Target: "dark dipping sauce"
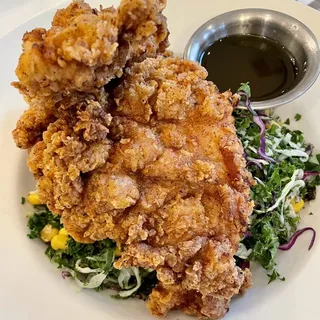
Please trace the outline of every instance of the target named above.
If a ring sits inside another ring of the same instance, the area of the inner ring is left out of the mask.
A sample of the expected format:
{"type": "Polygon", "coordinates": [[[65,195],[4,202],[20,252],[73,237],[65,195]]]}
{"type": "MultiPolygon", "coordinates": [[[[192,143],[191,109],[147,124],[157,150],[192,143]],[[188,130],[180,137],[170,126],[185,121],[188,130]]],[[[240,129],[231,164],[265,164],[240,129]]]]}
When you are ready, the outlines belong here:
{"type": "Polygon", "coordinates": [[[239,83],[249,82],[252,94],[251,101],[259,101],[271,99],[279,96],[290,90],[294,86],[295,82],[299,75],[299,69],[295,62],[295,58],[291,55],[289,51],[277,42],[271,39],[260,36],[246,34],[242,35],[234,35],[223,38],[214,43],[203,52],[201,59],[201,63],[207,70],[209,75],[207,79],[214,82],[221,92],[231,89],[235,93],[241,84],[239,83]]]}

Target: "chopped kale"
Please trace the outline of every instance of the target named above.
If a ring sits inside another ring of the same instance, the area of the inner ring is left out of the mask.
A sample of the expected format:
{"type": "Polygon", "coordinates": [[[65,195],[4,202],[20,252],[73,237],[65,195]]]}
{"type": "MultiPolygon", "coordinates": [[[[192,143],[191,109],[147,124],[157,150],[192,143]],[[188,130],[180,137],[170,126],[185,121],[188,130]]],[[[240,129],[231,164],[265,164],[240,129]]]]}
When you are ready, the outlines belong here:
{"type": "Polygon", "coordinates": [[[296,121],[298,121],[302,118],[301,114],[299,114],[297,113],[294,118],[295,118],[296,121]]]}
{"type": "MultiPolygon", "coordinates": [[[[109,288],[119,291],[119,294],[113,297],[124,299],[132,297],[136,297],[144,299],[149,295],[152,289],[157,284],[156,272],[152,270],[148,270],[133,267],[125,269],[126,281],[129,286],[123,287],[119,281],[121,271],[114,268],[113,264],[116,260],[115,255],[116,243],[108,239],[88,244],[79,243],[70,238],[67,243],[67,250],[54,250],[48,243],[45,253],[49,259],[57,265],[57,267],[63,269],[63,272],[74,278],[78,285],[84,288],[88,287],[98,291],[109,288]],[[95,277],[101,280],[91,280],[95,277]]],[[[63,227],[58,216],[53,215],[45,206],[35,206],[36,213],[29,218],[28,225],[30,232],[28,235],[31,239],[39,238],[41,230],[49,223],[55,228],[60,229],[63,227]]]]}
{"type": "Polygon", "coordinates": [[[52,225],[52,227],[60,229],[62,226],[60,222],[60,217],[56,215],[54,215],[44,206],[35,206],[35,213],[29,218],[28,222],[28,226],[30,231],[28,235],[29,238],[32,239],[39,238],[41,230],[48,224],[52,225]]]}
{"type": "MultiPolygon", "coordinates": [[[[252,161],[248,168],[258,182],[251,189],[251,196],[255,204],[249,228],[249,235],[242,241],[247,250],[251,250],[247,260],[258,262],[266,270],[271,281],[278,279],[283,280],[276,268],[275,256],[279,246],[287,242],[297,229],[301,217],[294,213],[291,202],[300,197],[307,201],[313,200],[316,195],[316,186],[320,185],[320,176],[315,173],[320,171],[320,154],[316,156],[316,162],[311,162],[307,153],[311,151],[310,144],[306,143],[302,132],[298,130],[293,131],[282,125],[280,119],[270,117],[264,120],[267,129],[265,133],[267,154],[276,160],[275,164],[261,159],[257,151],[260,145],[259,127],[255,124],[250,113],[245,110],[234,110],[237,133],[244,147],[247,161],[252,161]],[[293,190],[284,195],[283,190],[292,186],[293,190]],[[303,177],[303,172],[312,172],[308,178],[303,177]]],[[[287,119],[286,124],[290,124],[287,119]]]]}

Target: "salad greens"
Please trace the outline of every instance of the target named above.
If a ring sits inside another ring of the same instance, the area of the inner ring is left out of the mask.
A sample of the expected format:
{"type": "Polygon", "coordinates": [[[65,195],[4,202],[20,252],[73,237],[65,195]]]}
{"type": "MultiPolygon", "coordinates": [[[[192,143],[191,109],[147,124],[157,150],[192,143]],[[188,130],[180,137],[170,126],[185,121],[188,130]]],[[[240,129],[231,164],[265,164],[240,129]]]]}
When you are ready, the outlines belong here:
{"type": "Polygon", "coordinates": [[[279,276],[276,267],[275,257],[278,247],[288,242],[297,230],[300,219],[299,213],[305,201],[313,200],[316,195],[316,186],[320,185],[319,168],[320,154],[311,160],[312,145],[306,143],[302,132],[297,130],[292,131],[276,117],[262,113],[258,117],[263,121],[265,128],[264,132],[265,152],[266,156],[275,161],[269,161],[261,156],[258,151],[261,146],[261,126],[254,122],[252,112],[245,110],[235,110],[234,114],[237,133],[243,145],[247,162],[247,166],[256,181],[256,185],[252,187],[252,198],[255,204],[248,231],[237,254],[237,260],[240,265],[245,261],[255,261],[262,265],[267,271],[271,281],[278,279],[285,280],[279,276]]]}
{"type": "MultiPolygon", "coordinates": [[[[45,253],[50,260],[57,264],[58,268],[62,268],[62,277],[73,277],[79,287],[83,288],[92,289],[99,291],[107,288],[116,289],[119,293],[113,297],[117,298],[124,299],[131,297],[139,297],[145,299],[150,293],[157,281],[155,271],[151,270],[145,270],[141,268],[133,267],[120,270],[114,268],[113,263],[117,260],[116,253],[116,244],[112,241],[108,239],[89,244],[85,244],[79,243],[70,238],[67,243],[67,250],[54,250],[48,242],[45,253]]],[[[35,206],[35,212],[28,220],[28,226],[30,230],[28,237],[32,239],[39,238],[41,230],[48,224],[55,228],[60,229],[63,227],[60,222],[59,216],[53,215],[46,206],[35,206]]]]}

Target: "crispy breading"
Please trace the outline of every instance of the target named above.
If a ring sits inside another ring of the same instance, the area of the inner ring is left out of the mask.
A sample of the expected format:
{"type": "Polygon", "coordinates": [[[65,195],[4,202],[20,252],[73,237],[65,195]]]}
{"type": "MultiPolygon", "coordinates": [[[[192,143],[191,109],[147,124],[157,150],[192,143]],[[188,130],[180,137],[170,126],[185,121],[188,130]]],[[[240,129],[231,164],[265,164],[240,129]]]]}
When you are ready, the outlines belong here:
{"type": "Polygon", "coordinates": [[[117,10],[113,7],[97,10],[92,8],[87,4],[80,0],[72,2],[66,9],[58,10],[52,21],[52,27],[48,30],[41,28],[26,33],[23,38],[23,52],[20,57],[16,72],[19,82],[12,83],[24,96],[26,100],[31,106],[19,120],[13,135],[18,147],[29,148],[38,141],[42,133],[52,120],[52,113],[56,112],[58,102],[78,93],[91,93],[96,94],[97,88],[101,88],[111,80],[122,75],[124,67],[136,61],[140,61],[147,57],[153,57],[165,51],[168,45],[168,32],[165,18],[161,13],[165,6],[165,0],[123,0],[117,10]]]}
{"type": "Polygon", "coordinates": [[[153,290],[147,302],[148,306],[152,313],[158,316],[166,315],[169,310],[176,309],[180,309],[188,314],[195,315],[202,318],[207,317],[213,319],[219,319],[225,315],[229,308],[230,300],[234,294],[238,294],[250,273],[248,269],[244,271],[235,266],[232,247],[228,239],[222,236],[216,240],[211,238],[201,237],[196,237],[191,240],[177,243],[175,246],[162,247],[158,248],[143,244],[139,244],[130,246],[117,262],[116,267],[141,266],[156,269],[159,283],[153,290]]]}
{"type": "Polygon", "coordinates": [[[80,104],[87,100],[93,100],[98,102],[102,105],[108,104],[108,96],[103,88],[99,89],[93,89],[91,94],[79,92],[75,92],[71,95],[53,95],[45,98],[41,97],[40,98],[36,97],[27,100],[29,107],[23,114],[18,121],[16,127],[13,131],[13,137],[17,146],[20,148],[27,149],[33,146],[38,141],[42,140],[42,134],[50,124],[58,119],[63,119],[73,117],[72,107],[77,104],[80,104]]]}
{"type": "Polygon", "coordinates": [[[118,10],[112,7],[98,10],[92,8],[87,4],[80,0],[72,3],[65,9],[58,10],[52,22],[52,26],[49,30],[37,29],[26,33],[23,38],[23,51],[16,72],[20,82],[14,84],[22,93],[29,97],[40,96],[47,96],[53,93],[68,93],[74,91],[91,92],[93,88],[101,87],[114,78],[122,75],[122,70],[128,61],[140,60],[148,56],[154,56],[159,52],[164,52],[167,46],[168,31],[166,25],[166,20],[161,13],[165,6],[165,1],[155,0],[122,0],[118,10]]]}
{"type": "Polygon", "coordinates": [[[31,103],[28,109],[24,111],[24,112],[18,121],[16,127],[13,132],[13,137],[17,146],[17,147],[26,149],[32,146],[41,139],[43,131],[45,131],[50,123],[56,120],[51,111],[51,106],[49,101],[46,101],[44,104],[35,102],[31,103]],[[49,108],[46,106],[49,105],[49,108]]]}
{"type": "Polygon", "coordinates": [[[116,264],[119,268],[133,266],[156,269],[159,283],[150,296],[148,306],[155,315],[164,315],[171,309],[180,309],[189,314],[219,319],[227,312],[232,295],[244,292],[250,284],[250,271],[244,272],[236,266],[233,258],[240,240],[247,228],[248,220],[253,205],[249,198],[249,192],[252,179],[245,167],[242,146],[236,136],[232,111],[237,99],[228,92],[221,94],[213,84],[205,80],[206,71],[196,63],[178,59],[158,57],[135,64],[127,70],[120,84],[114,91],[115,106],[107,108],[113,117],[110,125],[108,121],[102,135],[88,128],[88,124],[94,123],[99,128],[104,117],[92,107],[100,104],[93,101],[67,108],[66,111],[77,110],[76,117],[63,115],[44,132],[44,140],[37,143],[30,151],[29,166],[38,178],[38,187],[41,199],[47,203],[52,211],[61,215],[65,228],[79,242],[89,242],[111,238],[124,248],[124,252],[116,264]],[[66,137],[72,137],[72,145],[66,137]]]}
{"type": "Polygon", "coordinates": [[[167,57],[148,58],[166,51],[168,34],[165,17],[161,13],[165,6],[166,0],[123,0],[117,10],[113,8],[94,10],[82,1],[75,1],[69,7],[58,11],[53,20],[51,30],[37,29],[25,35],[23,49],[17,70],[19,82],[14,84],[24,96],[30,107],[19,121],[13,134],[18,147],[29,148],[28,166],[37,180],[40,199],[56,214],[60,215],[65,228],[76,241],[87,243],[110,238],[123,248],[122,257],[114,264],[118,268],[134,266],[156,269],[159,282],[149,297],[148,306],[153,314],[163,316],[173,309],[180,309],[186,313],[203,318],[220,319],[227,312],[232,295],[243,293],[251,284],[251,271],[238,268],[233,257],[238,248],[238,243],[246,230],[253,205],[249,197],[252,178],[246,168],[242,146],[236,135],[232,113],[239,97],[229,92],[221,93],[213,83],[206,81],[207,72],[198,63],[167,57]],[[107,85],[115,76],[121,79],[107,85]]]}
{"type": "Polygon", "coordinates": [[[31,149],[29,154],[28,163],[29,168],[38,180],[38,185],[39,195],[52,211],[60,214],[63,210],[80,204],[82,200],[84,189],[84,183],[81,174],[92,171],[96,168],[104,164],[108,158],[111,147],[111,141],[107,137],[112,117],[107,111],[107,106],[101,106],[98,101],[88,100],[68,107],[68,112],[64,116],[49,125],[47,129],[43,134],[43,140],[36,143],[31,149]]]}
{"type": "MultiPolygon", "coordinates": [[[[131,217],[136,212],[145,219],[144,213],[149,205],[153,208],[152,215],[157,224],[154,230],[155,234],[148,241],[163,244],[185,240],[177,236],[179,231],[176,227],[174,238],[166,231],[174,221],[163,217],[169,212],[172,217],[180,215],[179,221],[186,219],[185,223],[181,223],[181,236],[189,238],[194,237],[199,229],[200,235],[227,234],[235,247],[246,228],[248,216],[252,205],[248,199],[249,194],[250,176],[245,168],[245,163],[242,157],[243,149],[236,137],[231,114],[233,110],[230,93],[220,94],[214,85],[204,80],[206,72],[196,64],[178,59],[167,59],[159,58],[147,60],[130,68],[121,85],[115,90],[115,99],[119,107],[111,112],[114,116],[110,138],[114,141],[106,168],[101,168],[88,178],[88,186],[94,178],[94,192],[85,192],[88,203],[88,211],[94,211],[93,207],[100,202],[107,215],[109,207],[101,195],[97,196],[99,181],[99,176],[109,171],[129,177],[133,175],[139,187],[141,197],[147,195],[143,202],[139,201],[127,214],[131,217]],[[168,89],[168,82],[174,89],[174,85],[190,87],[189,97],[186,92],[172,90],[170,101],[172,105],[183,98],[190,103],[180,105],[185,117],[172,123],[167,120],[159,120],[156,107],[163,103],[163,91],[168,89]],[[168,138],[159,132],[160,126],[172,124],[185,140],[183,147],[165,147],[168,143],[168,138]],[[157,82],[157,91],[152,100],[138,90],[151,82],[157,82]],[[136,110],[152,110],[149,122],[140,123],[142,117],[131,112],[131,107],[136,110]],[[158,205],[150,198],[149,191],[155,188],[159,194],[158,205]],[[228,145],[224,144],[226,135],[233,141],[231,157],[228,145]],[[192,212],[188,208],[197,208],[194,219],[192,221],[192,212]],[[198,218],[200,224],[192,228],[190,221],[196,222],[198,218]],[[133,91],[141,98],[131,99],[133,91]],[[148,101],[146,106],[136,101],[148,101]],[[206,217],[205,211],[215,213],[206,217]],[[182,228],[187,226],[192,229],[187,231],[182,228]]],[[[92,226],[83,232],[93,240],[100,240],[103,235],[97,236],[92,226]]],[[[121,232],[122,241],[140,241],[133,238],[133,233],[121,232]]],[[[111,219],[115,224],[120,225],[115,219],[116,215],[114,211],[123,211],[123,208],[112,208],[111,219]]],[[[127,224],[124,217],[120,215],[123,224],[127,224]]],[[[102,185],[106,185],[105,178],[101,180],[102,185]]]]}

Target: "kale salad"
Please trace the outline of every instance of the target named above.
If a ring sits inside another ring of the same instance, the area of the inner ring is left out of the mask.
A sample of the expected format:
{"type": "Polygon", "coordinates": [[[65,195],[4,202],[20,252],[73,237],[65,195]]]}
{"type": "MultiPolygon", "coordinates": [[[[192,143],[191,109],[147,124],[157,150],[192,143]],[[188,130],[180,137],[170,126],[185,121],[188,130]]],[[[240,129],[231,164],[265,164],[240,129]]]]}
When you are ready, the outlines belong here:
{"type": "MultiPolygon", "coordinates": [[[[302,233],[309,230],[311,237],[310,250],[314,242],[316,234],[312,227],[299,229],[300,213],[306,202],[316,198],[316,188],[320,183],[320,154],[313,155],[313,146],[305,141],[302,132],[297,130],[292,131],[289,127],[290,119],[283,123],[278,117],[266,112],[256,113],[250,106],[250,89],[248,84],[242,84],[238,92],[246,104],[246,109],[234,111],[235,123],[238,136],[244,147],[248,170],[252,173],[256,183],[251,189],[251,196],[255,204],[250,221],[249,228],[241,242],[235,258],[238,265],[243,268],[249,267],[251,261],[258,263],[266,270],[270,282],[277,279],[285,280],[277,271],[275,258],[278,250],[289,250],[302,233]]],[[[63,278],[72,277],[79,287],[98,290],[109,289],[114,289],[118,292],[112,297],[122,299],[133,297],[146,298],[156,284],[157,280],[155,271],[134,267],[118,270],[113,267],[113,263],[121,256],[121,249],[111,240],[98,241],[92,244],[83,244],[75,242],[68,234],[61,223],[59,216],[53,215],[46,206],[42,205],[36,193],[30,193],[27,200],[34,206],[34,213],[28,216],[29,239],[40,239],[46,244],[45,255],[61,269],[63,278]]],[[[293,121],[299,121],[301,116],[297,114],[293,121]]],[[[24,197],[21,204],[25,203],[24,197]]]]}
{"type": "MultiPolygon", "coordinates": [[[[31,239],[40,239],[47,244],[45,252],[48,258],[56,264],[58,268],[62,269],[62,278],[73,277],[77,284],[81,288],[94,289],[98,291],[105,289],[113,289],[119,292],[112,297],[122,299],[130,297],[138,297],[144,299],[150,294],[157,281],[155,271],[134,267],[118,270],[113,267],[113,263],[117,260],[121,253],[121,249],[116,247],[116,243],[108,239],[90,244],[86,244],[78,243],[70,237],[60,222],[60,217],[51,213],[46,206],[39,204],[34,204],[34,212],[28,219],[29,234],[27,235],[31,239]]],[[[35,196],[31,194],[28,198],[30,203],[34,203],[38,201],[35,196]]]]}

